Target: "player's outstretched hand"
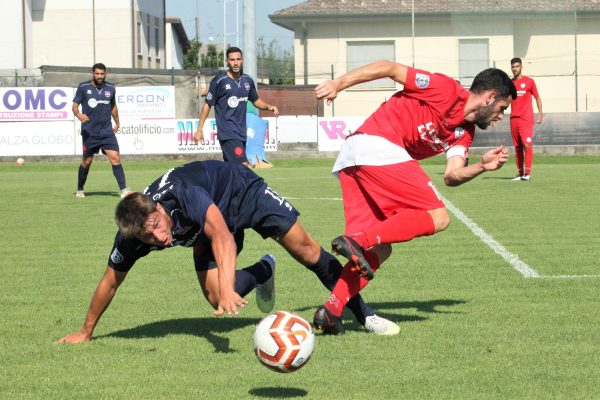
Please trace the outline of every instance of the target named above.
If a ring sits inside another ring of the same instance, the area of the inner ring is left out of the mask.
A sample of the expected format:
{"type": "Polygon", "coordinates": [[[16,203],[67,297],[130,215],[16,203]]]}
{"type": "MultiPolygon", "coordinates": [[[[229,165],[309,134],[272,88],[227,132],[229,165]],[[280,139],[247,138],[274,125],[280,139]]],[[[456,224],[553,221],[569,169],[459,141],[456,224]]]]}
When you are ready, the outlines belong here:
{"type": "Polygon", "coordinates": [[[91,336],[88,335],[81,332],[75,332],[61,338],[55,341],[54,344],[65,343],[80,343],[87,342],[91,340],[91,336]]]}
{"type": "Polygon", "coordinates": [[[231,292],[225,294],[221,294],[217,309],[214,313],[215,316],[220,316],[224,314],[231,315],[239,315],[237,307],[243,308],[249,302],[244,299],[235,292],[231,290],[231,292]]]}
{"type": "Polygon", "coordinates": [[[328,80],[319,84],[315,90],[316,95],[318,99],[325,98],[328,105],[330,105],[337,96],[338,91],[336,83],[332,80],[328,80]]]}
{"type": "Polygon", "coordinates": [[[481,159],[481,163],[486,171],[493,171],[499,169],[507,162],[508,158],[508,150],[502,145],[497,147],[486,152],[481,159]]]}

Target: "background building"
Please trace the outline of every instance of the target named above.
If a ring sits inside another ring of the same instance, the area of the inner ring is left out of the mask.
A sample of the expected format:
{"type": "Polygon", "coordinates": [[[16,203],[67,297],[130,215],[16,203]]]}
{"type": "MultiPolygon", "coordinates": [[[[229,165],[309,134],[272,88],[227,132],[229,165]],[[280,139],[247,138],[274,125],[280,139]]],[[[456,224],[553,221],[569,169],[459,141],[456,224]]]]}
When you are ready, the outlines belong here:
{"type": "Polygon", "coordinates": [[[42,65],[90,66],[97,62],[104,62],[108,67],[161,69],[167,66],[165,47],[165,0],[76,0],[18,0],[3,3],[3,21],[0,25],[0,34],[3,50],[0,54],[0,69],[38,68],[42,65]]]}
{"type": "MultiPolygon", "coordinates": [[[[387,59],[435,72],[442,72],[455,78],[468,88],[476,73],[488,67],[501,68],[510,74],[510,59],[515,56],[523,58],[524,74],[534,78],[543,99],[544,112],[600,111],[600,54],[597,49],[600,42],[600,2],[592,0],[530,0],[493,2],[478,0],[422,0],[413,2],[404,0],[339,0],[331,1],[309,0],[300,4],[275,12],[270,18],[272,22],[295,32],[295,78],[297,84],[315,84],[340,75],[354,68],[381,59],[387,59]]],[[[341,94],[333,107],[327,108],[326,112],[342,115],[368,115],[379,104],[402,87],[387,79],[356,86],[341,94]]]]}

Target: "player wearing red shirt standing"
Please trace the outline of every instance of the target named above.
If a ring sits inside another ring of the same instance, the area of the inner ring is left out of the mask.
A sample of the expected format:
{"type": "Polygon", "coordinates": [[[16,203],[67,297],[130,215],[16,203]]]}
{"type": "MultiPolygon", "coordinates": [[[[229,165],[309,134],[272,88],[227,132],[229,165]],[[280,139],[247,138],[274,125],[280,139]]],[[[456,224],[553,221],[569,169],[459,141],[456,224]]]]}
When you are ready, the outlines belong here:
{"type": "Polygon", "coordinates": [[[507,161],[508,152],[502,145],[486,152],[479,162],[467,165],[466,160],[468,148],[473,141],[475,126],[485,129],[503,118],[503,113],[516,96],[516,90],[509,76],[499,69],[490,68],[478,74],[468,91],[453,79],[444,75],[411,68],[401,64],[385,61],[380,61],[354,70],[334,80],[322,83],[315,90],[318,98],[325,98],[329,105],[336,97],[338,92],[360,83],[388,77],[403,85],[404,89],[384,103],[345,141],[332,171],[340,176],[346,224],[345,234],[332,241],[333,250],[349,259],[327,302],[317,310],[313,320],[315,328],[329,334],[343,333],[340,315],[346,302],[373,278],[373,272],[391,255],[391,243],[408,241],[416,237],[434,234],[447,228],[451,219],[433,184],[417,161],[441,153],[446,153],[447,162],[444,177],[446,186],[456,186],[466,182],[487,171],[497,170],[507,161]]]}
{"type": "Polygon", "coordinates": [[[533,136],[534,116],[532,104],[532,96],[535,98],[538,111],[537,125],[542,123],[542,101],[537,90],[535,82],[532,78],[522,75],[522,60],[516,57],[511,60],[511,68],[513,75],[512,79],[517,91],[517,98],[512,102],[511,107],[510,123],[513,143],[515,148],[515,156],[518,172],[518,176],[512,180],[516,181],[520,180],[529,181],[533,160],[533,136]]]}

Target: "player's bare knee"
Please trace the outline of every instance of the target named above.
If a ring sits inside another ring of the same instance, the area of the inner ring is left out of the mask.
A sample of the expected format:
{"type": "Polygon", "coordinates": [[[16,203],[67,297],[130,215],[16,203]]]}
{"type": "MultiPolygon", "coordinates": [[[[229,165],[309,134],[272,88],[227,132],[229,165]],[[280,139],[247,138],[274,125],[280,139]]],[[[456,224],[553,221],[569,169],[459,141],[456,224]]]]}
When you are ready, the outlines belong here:
{"type": "Polygon", "coordinates": [[[432,217],[436,233],[447,229],[450,223],[450,218],[445,208],[441,208],[429,211],[429,212],[432,217]]]}

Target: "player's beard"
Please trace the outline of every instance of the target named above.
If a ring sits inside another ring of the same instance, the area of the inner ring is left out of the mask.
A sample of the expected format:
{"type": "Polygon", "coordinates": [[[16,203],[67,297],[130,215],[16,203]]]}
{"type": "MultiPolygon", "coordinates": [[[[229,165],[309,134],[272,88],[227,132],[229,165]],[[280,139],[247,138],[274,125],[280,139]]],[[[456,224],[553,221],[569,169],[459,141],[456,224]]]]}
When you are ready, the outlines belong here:
{"type": "Polygon", "coordinates": [[[101,87],[104,83],[104,79],[99,79],[93,78],[94,85],[97,87],[101,87]]]}
{"type": "Polygon", "coordinates": [[[474,120],[475,125],[484,130],[490,126],[492,122],[493,116],[495,113],[496,100],[489,105],[481,107],[475,114],[475,122],[474,120]]]}
{"type": "MultiPolygon", "coordinates": [[[[240,66],[238,74],[241,76],[243,73],[243,66],[240,66]]],[[[229,67],[229,71],[231,74],[235,74],[235,73],[232,67],[229,67]]]]}

